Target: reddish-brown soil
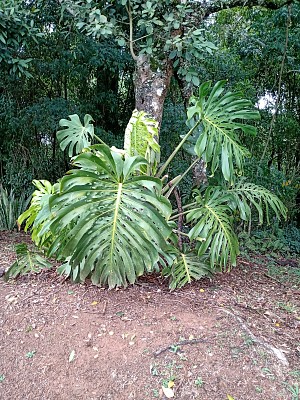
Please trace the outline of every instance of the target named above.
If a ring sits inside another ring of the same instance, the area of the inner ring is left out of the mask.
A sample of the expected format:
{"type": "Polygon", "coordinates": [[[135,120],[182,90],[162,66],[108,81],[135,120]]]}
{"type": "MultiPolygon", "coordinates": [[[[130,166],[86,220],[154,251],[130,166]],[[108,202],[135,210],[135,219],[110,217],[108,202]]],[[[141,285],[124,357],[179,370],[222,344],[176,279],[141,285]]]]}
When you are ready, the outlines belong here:
{"type": "MultiPolygon", "coordinates": [[[[298,284],[287,281],[283,284],[275,277],[270,276],[266,258],[249,260],[240,259],[239,266],[230,273],[216,276],[213,280],[203,280],[171,293],[166,282],[155,276],[144,277],[136,286],[110,291],[87,284],[76,285],[56,275],[55,269],[47,270],[35,276],[26,276],[6,283],[0,278],[0,400],[79,400],[166,399],[162,386],[170,386],[175,399],[224,400],[232,398],[236,400],[299,400],[300,380],[300,290],[298,284]]],[[[29,239],[22,234],[0,233],[0,267],[7,267],[14,260],[13,243],[29,239]]]]}

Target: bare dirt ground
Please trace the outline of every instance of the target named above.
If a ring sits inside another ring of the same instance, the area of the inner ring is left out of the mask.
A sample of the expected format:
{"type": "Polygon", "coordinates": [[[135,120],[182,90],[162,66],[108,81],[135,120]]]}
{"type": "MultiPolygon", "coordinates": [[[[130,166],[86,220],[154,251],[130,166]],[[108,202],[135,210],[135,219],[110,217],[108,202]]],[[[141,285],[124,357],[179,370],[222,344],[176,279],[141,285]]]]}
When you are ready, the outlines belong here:
{"type": "MultiPolygon", "coordinates": [[[[300,376],[300,277],[295,274],[293,282],[281,280],[294,266],[281,266],[280,276],[270,274],[267,258],[262,257],[257,259],[243,258],[239,259],[239,266],[230,273],[216,276],[213,280],[204,280],[177,291],[170,292],[166,281],[154,276],[145,277],[132,287],[110,291],[87,284],[76,285],[56,275],[55,269],[45,271],[35,276],[27,276],[6,283],[0,278],[0,400],[59,400],[82,399],[86,400],[165,399],[173,395],[175,399],[224,400],[228,399],[241,400],[299,400],[300,376]]],[[[0,236],[0,267],[7,267],[14,260],[13,243],[30,240],[22,234],[2,232],[0,236]]]]}

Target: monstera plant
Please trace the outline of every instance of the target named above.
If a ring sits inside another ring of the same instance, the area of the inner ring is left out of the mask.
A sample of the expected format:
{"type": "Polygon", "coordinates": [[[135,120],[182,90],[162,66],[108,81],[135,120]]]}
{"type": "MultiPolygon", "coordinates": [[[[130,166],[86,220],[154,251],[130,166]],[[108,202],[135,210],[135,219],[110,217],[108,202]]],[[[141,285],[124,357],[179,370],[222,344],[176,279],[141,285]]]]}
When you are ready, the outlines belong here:
{"type": "Polygon", "coordinates": [[[187,124],[190,129],[164,164],[160,162],[157,123],[143,112],[134,111],[125,133],[124,149],[111,148],[95,135],[91,116],[85,115],[83,126],[77,116],[72,115],[69,120],[61,120],[60,125],[65,128],[56,134],[63,150],[68,149],[73,167],[60,181],[52,186],[48,181],[34,181],[38,190],[34,194],[30,208],[20,216],[19,223],[26,221],[25,229],[30,229],[34,242],[50,256],[62,261],[59,272],[67,274],[75,281],[83,281],[88,278],[95,284],[107,285],[111,288],[134,283],[138,277],[147,272],[158,271],[170,278],[170,287],[174,289],[218,270],[227,270],[235,265],[239,249],[233,222],[236,215],[245,221],[249,219],[253,210],[257,210],[261,223],[265,213],[268,221],[271,210],[277,217],[286,216],[286,208],[276,196],[264,188],[248,182],[241,177],[244,159],[249,156],[249,151],[239,143],[239,133],[256,134],[255,127],[244,122],[258,119],[259,115],[248,102],[235,93],[224,93],[225,81],[220,81],[213,88],[209,81],[200,86],[198,95],[192,98],[188,112],[187,124]],[[174,189],[200,158],[204,161],[212,177],[217,171],[220,177],[218,186],[206,185],[195,190],[191,203],[173,211],[169,199],[174,189]],[[164,173],[181,148],[187,148],[194,156],[194,161],[189,168],[170,182],[164,173]],[[181,231],[177,223],[178,219],[184,219],[185,232],[181,231]],[[178,243],[178,235],[186,238],[183,245],[178,243]],[[96,141],[102,143],[92,145],[96,141]]]}

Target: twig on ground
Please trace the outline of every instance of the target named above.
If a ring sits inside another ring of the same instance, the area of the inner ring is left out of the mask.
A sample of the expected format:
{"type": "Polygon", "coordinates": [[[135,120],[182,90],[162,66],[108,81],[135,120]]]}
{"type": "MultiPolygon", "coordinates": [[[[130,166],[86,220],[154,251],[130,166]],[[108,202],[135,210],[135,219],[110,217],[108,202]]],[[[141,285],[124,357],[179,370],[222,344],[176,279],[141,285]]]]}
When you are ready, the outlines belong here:
{"type": "Polygon", "coordinates": [[[241,325],[241,326],[245,332],[246,331],[249,336],[252,340],[254,342],[259,344],[265,348],[270,354],[275,355],[278,360],[285,366],[289,366],[289,365],[288,361],[283,352],[279,349],[274,347],[268,343],[259,338],[254,335],[241,318],[228,310],[224,309],[225,308],[221,308],[219,309],[236,319],[241,325]]]}
{"type": "Polygon", "coordinates": [[[174,302],[178,303],[182,305],[187,309],[188,307],[191,310],[193,310],[190,305],[188,305],[185,303],[179,300],[175,299],[165,299],[165,301],[169,302],[173,304],[174,304],[174,302]]]}
{"type": "Polygon", "coordinates": [[[277,279],[273,277],[266,273],[264,273],[264,277],[265,276],[270,279],[285,287],[289,287],[288,286],[277,279]]]}
{"type": "Polygon", "coordinates": [[[160,355],[162,353],[173,348],[174,347],[188,345],[199,343],[204,343],[208,341],[207,339],[199,338],[198,339],[184,340],[183,340],[179,342],[168,346],[164,348],[158,350],[153,353],[153,356],[156,357],[160,355]]]}

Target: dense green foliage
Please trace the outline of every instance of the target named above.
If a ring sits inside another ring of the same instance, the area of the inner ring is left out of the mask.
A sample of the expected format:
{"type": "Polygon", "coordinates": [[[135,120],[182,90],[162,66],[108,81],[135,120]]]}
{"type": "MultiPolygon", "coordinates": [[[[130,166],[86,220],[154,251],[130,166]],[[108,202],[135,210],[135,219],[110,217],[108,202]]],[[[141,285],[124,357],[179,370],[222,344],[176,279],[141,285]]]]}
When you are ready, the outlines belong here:
{"type": "Polygon", "coordinates": [[[151,165],[152,157],[144,158],[152,152],[157,153],[159,148],[154,139],[156,133],[155,122],[143,112],[134,112],[126,130],[125,143],[130,143],[130,152],[109,147],[105,144],[91,145],[94,133],[90,115],[85,116],[83,126],[77,116],[71,115],[69,120],[61,120],[60,125],[66,128],[56,133],[64,150],[70,144],[69,155],[75,149],[79,154],[71,159],[75,168],[68,172],[54,188],[47,182],[35,182],[38,189],[34,194],[30,208],[19,219],[19,224],[26,220],[26,230],[32,226],[32,236],[36,243],[50,255],[65,261],[59,271],[71,276],[74,281],[83,281],[88,277],[96,284],[107,284],[110,288],[134,283],[139,275],[164,267],[162,272],[171,278],[170,287],[175,288],[218,270],[225,270],[236,264],[239,247],[233,224],[235,212],[239,213],[241,219],[247,221],[251,216],[251,205],[256,209],[262,223],[264,211],[269,220],[270,210],[279,218],[286,215],[286,208],[276,196],[262,187],[242,181],[236,177],[242,168],[242,161],[236,161],[237,171],[226,167],[240,155],[237,150],[237,130],[255,133],[255,127],[234,120],[254,120],[258,118],[257,112],[251,110],[251,104],[232,92],[222,95],[225,82],[218,82],[210,89],[210,83],[201,84],[198,96],[194,97],[187,113],[190,130],[158,171],[141,167],[151,165]],[[186,205],[184,212],[172,213],[172,207],[168,198],[186,173],[181,174],[170,182],[161,180],[165,170],[193,133],[197,138],[194,148],[199,160],[204,153],[206,163],[212,171],[220,169],[222,173],[219,186],[208,186],[203,194],[199,189],[191,204],[186,205]],[[185,216],[188,233],[175,229],[173,221],[185,216]],[[180,241],[181,234],[190,239],[185,245],[185,251],[180,241]],[[230,138],[231,147],[217,145],[230,138]],[[233,109],[232,117],[228,112],[229,98],[233,109]],[[145,141],[149,146],[140,147],[145,141]]]}
{"type": "Polygon", "coordinates": [[[26,198],[24,194],[17,196],[14,194],[13,189],[9,192],[0,185],[0,230],[14,230],[17,226],[17,220],[21,213],[23,213],[29,204],[30,198],[26,198]]]}
{"type": "MultiPolygon", "coordinates": [[[[282,0],[259,1],[258,7],[234,5],[235,1],[193,2],[124,0],[110,1],[71,1],[47,0],[27,1],[5,0],[0,5],[0,176],[2,205],[0,223],[2,229],[15,229],[18,210],[23,211],[24,202],[36,187],[30,209],[20,218],[32,232],[34,241],[49,253],[67,260],[61,269],[77,280],[95,273],[91,262],[89,274],[79,272],[89,254],[72,255],[76,245],[67,234],[76,232],[77,218],[63,216],[74,190],[74,205],[82,207],[75,190],[84,189],[89,200],[94,196],[97,185],[110,186],[113,196],[100,200],[110,207],[128,205],[122,196],[118,197],[120,183],[131,185],[139,177],[149,176],[152,187],[133,186],[131,190],[148,189],[150,198],[164,199],[174,211],[170,216],[150,202],[145,204],[168,225],[169,235],[163,235],[166,245],[152,252],[141,266],[134,266],[121,276],[116,268],[117,258],[123,262],[131,256],[131,252],[104,258],[115,272],[109,279],[105,274],[92,279],[103,283],[108,281],[111,286],[132,282],[144,271],[158,270],[158,264],[170,278],[173,288],[218,268],[225,269],[235,262],[238,251],[237,232],[265,229],[267,222],[278,223],[279,214],[285,214],[285,209],[275,195],[288,207],[287,219],[290,226],[299,225],[300,107],[300,51],[299,0],[293,0],[289,6],[282,0]],[[170,74],[170,84],[161,125],[145,113],[135,112],[136,76],[144,67],[160,77],[167,68],[170,74]],[[123,182],[126,161],[128,157],[143,157],[123,182]],[[136,59],[141,56],[149,63],[140,67],[136,59]],[[61,232],[68,237],[66,242],[54,237],[61,232]],[[183,141],[173,157],[172,152],[181,137],[183,141]],[[72,170],[58,183],[54,184],[71,166],[72,170]],[[78,186],[74,183],[81,173],[83,183],[78,186]],[[199,164],[202,168],[202,181],[197,174],[199,164]],[[101,147],[92,148],[100,139],[101,147]],[[174,246],[179,231],[177,251],[174,246]],[[209,81],[218,82],[212,89],[209,81]],[[104,169],[100,172],[97,159],[104,169]],[[249,106],[256,103],[256,110],[249,106]]],[[[92,216],[90,222],[95,230],[90,240],[95,240],[101,223],[92,216]]],[[[144,248],[146,239],[155,247],[158,239],[153,236],[154,243],[142,235],[140,245],[144,248]]],[[[93,252],[96,246],[87,240],[87,251],[93,252]]],[[[108,250],[112,236],[104,236],[108,250]]],[[[126,235],[117,231],[123,243],[126,235]]],[[[92,200],[90,208],[97,207],[92,200]]]]}
{"type": "MultiPolygon", "coordinates": [[[[132,77],[133,65],[129,55],[120,51],[120,47],[113,40],[96,42],[77,31],[72,18],[68,17],[61,19],[61,10],[54,1],[44,1],[39,9],[36,1],[34,6],[28,1],[26,7],[19,2],[7,1],[13,9],[10,18],[20,18],[20,24],[26,22],[19,14],[19,8],[34,21],[34,28],[39,31],[38,43],[23,34],[22,39],[27,45],[20,44],[22,51],[13,55],[16,60],[32,60],[27,63],[26,74],[13,73],[8,60],[0,63],[0,176],[2,184],[20,194],[25,191],[28,195],[33,191],[32,179],[47,179],[53,182],[68,169],[68,156],[58,150],[56,135],[59,119],[76,113],[82,116],[88,111],[92,114],[95,120],[95,130],[109,142],[123,141],[123,133],[134,106],[134,97],[132,77]]],[[[0,32],[13,35],[9,27],[5,26],[0,32]]],[[[0,41],[1,45],[9,50],[9,45],[0,41]]]]}

